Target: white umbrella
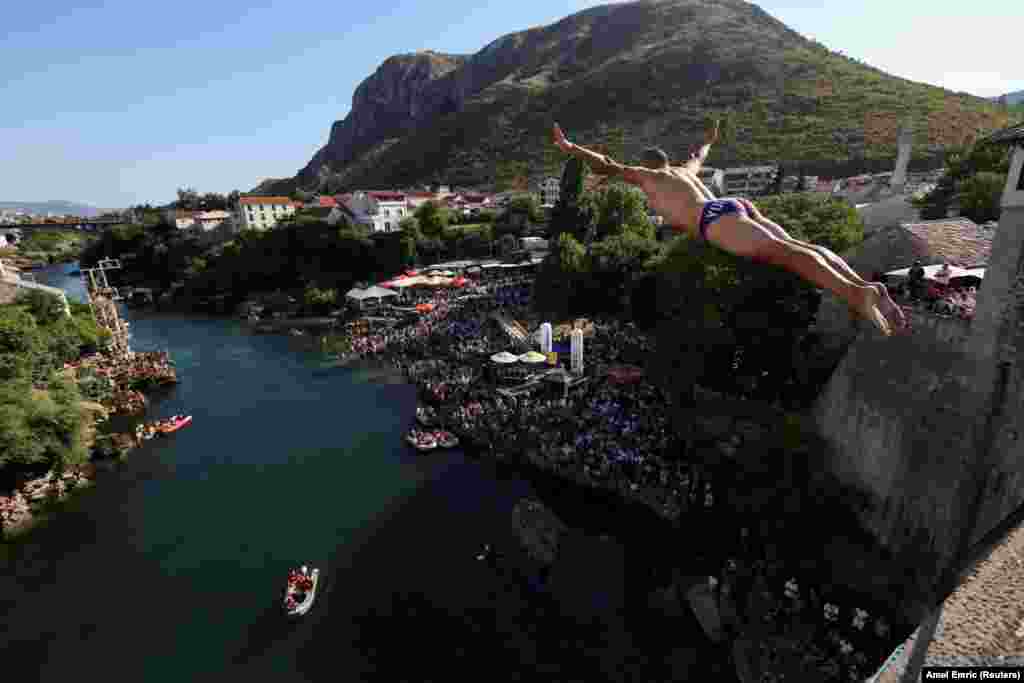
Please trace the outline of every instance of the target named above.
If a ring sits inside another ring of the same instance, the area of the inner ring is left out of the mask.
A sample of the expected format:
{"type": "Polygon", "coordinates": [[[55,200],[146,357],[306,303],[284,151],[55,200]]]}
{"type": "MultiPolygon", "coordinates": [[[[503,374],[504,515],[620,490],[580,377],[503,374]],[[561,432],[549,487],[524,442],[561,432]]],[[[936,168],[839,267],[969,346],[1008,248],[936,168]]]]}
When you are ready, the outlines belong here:
{"type": "Polygon", "coordinates": [[[506,364],[514,363],[518,361],[519,357],[506,351],[502,351],[491,356],[491,360],[497,363],[506,364]]]}
{"type": "MultiPolygon", "coordinates": [[[[973,275],[972,272],[957,266],[950,266],[949,270],[948,279],[973,275]]],[[[925,275],[925,279],[933,280],[937,280],[936,274],[942,269],[942,264],[938,265],[924,266],[925,275]]],[[[891,276],[905,278],[909,277],[910,268],[904,268],[886,273],[887,276],[891,276]]]]}
{"type": "Polygon", "coordinates": [[[545,355],[535,351],[530,351],[519,356],[519,360],[525,363],[529,363],[534,364],[546,362],[547,359],[545,355]]]}
{"type": "Polygon", "coordinates": [[[365,296],[365,290],[358,288],[353,288],[346,293],[346,298],[357,300],[362,300],[365,296]]]}
{"type": "Polygon", "coordinates": [[[369,288],[364,291],[364,297],[380,298],[398,296],[397,292],[376,285],[369,288]]]}

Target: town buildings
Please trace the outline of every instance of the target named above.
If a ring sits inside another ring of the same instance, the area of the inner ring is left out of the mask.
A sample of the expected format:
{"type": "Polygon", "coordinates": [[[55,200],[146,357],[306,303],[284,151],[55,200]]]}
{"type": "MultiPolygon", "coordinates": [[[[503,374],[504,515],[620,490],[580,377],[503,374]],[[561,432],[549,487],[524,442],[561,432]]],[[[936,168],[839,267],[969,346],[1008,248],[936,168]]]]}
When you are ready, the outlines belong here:
{"type": "Polygon", "coordinates": [[[345,203],[346,207],[352,212],[358,222],[364,225],[373,233],[387,233],[399,230],[399,225],[402,219],[412,214],[405,194],[400,192],[375,191],[365,192],[359,191],[352,194],[345,203]]]}
{"type": "Polygon", "coordinates": [[[248,196],[239,198],[238,207],[238,215],[242,228],[249,229],[265,230],[275,226],[279,220],[294,214],[301,204],[285,197],[248,196]]]}
{"type": "Polygon", "coordinates": [[[740,196],[745,197],[753,197],[767,192],[774,178],[774,174],[778,171],[778,167],[774,165],[764,165],[762,166],[734,167],[725,169],[723,175],[723,195],[730,197],[740,196]]]}

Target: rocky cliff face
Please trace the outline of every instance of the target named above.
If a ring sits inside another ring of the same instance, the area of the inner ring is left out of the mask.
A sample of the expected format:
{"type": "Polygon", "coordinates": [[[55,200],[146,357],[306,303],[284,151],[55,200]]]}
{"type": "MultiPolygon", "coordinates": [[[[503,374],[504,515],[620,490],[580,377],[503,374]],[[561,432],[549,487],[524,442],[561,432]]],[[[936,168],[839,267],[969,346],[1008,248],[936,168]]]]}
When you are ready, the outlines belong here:
{"type": "Polygon", "coordinates": [[[301,180],[308,181],[319,176],[326,168],[338,168],[350,163],[376,144],[390,138],[400,138],[410,133],[416,126],[438,113],[457,110],[459,103],[459,94],[448,79],[442,87],[436,87],[438,80],[451,73],[466,61],[466,57],[422,51],[412,54],[394,56],[388,59],[368,78],[360,84],[353,95],[351,112],[346,118],[333,124],[328,142],[299,174],[301,180]]]}
{"type": "Polygon", "coordinates": [[[915,118],[927,129],[927,116],[955,108],[983,118],[995,115],[994,103],[895,78],[811,42],[746,0],[641,0],[592,8],[547,26],[506,34],[469,57],[427,51],[390,57],[354,91],[350,114],[333,124],[328,142],[295,178],[261,184],[259,192],[286,192],[296,188],[338,190],[423,182],[443,174],[449,183],[472,184],[493,180],[496,160],[526,162],[535,173],[547,143],[546,134],[552,120],[558,120],[574,139],[589,145],[625,132],[621,152],[630,155],[653,143],[675,152],[688,148],[709,115],[731,114],[730,135],[717,147],[712,162],[788,159],[797,138],[801,152],[818,159],[848,158],[853,151],[868,156],[895,150],[895,140],[865,140],[865,117],[889,113],[894,119],[915,118]]]}

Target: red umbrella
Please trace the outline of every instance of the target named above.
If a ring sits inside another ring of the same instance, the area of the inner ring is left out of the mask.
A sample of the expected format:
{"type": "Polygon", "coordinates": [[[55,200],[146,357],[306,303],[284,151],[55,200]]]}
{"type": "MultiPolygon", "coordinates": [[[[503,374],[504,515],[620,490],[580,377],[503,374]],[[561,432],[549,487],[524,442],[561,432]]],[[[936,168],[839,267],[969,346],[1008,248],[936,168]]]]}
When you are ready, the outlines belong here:
{"type": "Polygon", "coordinates": [[[419,272],[415,270],[407,270],[405,274],[410,277],[411,277],[415,276],[419,274],[419,272]]]}
{"type": "Polygon", "coordinates": [[[451,281],[451,284],[456,287],[461,287],[465,285],[467,281],[465,277],[460,276],[455,278],[451,281]]]}

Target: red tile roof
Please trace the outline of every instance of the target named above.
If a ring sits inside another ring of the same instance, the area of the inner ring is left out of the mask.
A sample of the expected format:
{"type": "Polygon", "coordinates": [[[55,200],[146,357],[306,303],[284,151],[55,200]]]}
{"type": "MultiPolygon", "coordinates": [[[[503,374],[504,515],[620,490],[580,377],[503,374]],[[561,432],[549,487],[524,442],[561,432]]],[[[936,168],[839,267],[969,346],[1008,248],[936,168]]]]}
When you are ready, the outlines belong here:
{"type": "Polygon", "coordinates": [[[328,196],[319,196],[319,206],[324,207],[334,207],[337,205],[337,201],[334,197],[328,196]]]}
{"type": "Polygon", "coordinates": [[[405,195],[401,193],[391,192],[368,192],[367,195],[377,201],[404,201],[405,195]]]}
{"type": "Polygon", "coordinates": [[[924,266],[946,263],[967,267],[987,265],[990,256],[995,230],[981,228],[968,219],[962,218],[907,223],[880,229],[844,255],[850,266],[863,277],[871,277],[875,271],[885,272],[910,266],[916,260],[921,260],[924,266]]]}
{"type": "Polygon", "coordinates": [[[489,198],[485,195],[463,195],[464,200],[469,203],[482,203],[489,198]]]}
{"type": "Polygon", "coordinates": [[[242,205],[265,205],[292,204],[293,202],[288,197],[274,196],[248,196],[239,198],[239,203],[242,205]]]}
{"type": "Polygon", "coordinates": [[[968,218],[958,218],[912,223],[902,223],[901,227],[926,244],[930,252],[941,261],[945,261],[952,265],[959,265],[965,267],[987,265],[991,253],[994,231],[982,229],[968,218]]]}
{"type": "Polygon", "coordinates": [[[437,195],[433,192],[423,191],[414,191],[405,193],[408,198],[421,199],[428,199],[433,198],[437,195]]]}

